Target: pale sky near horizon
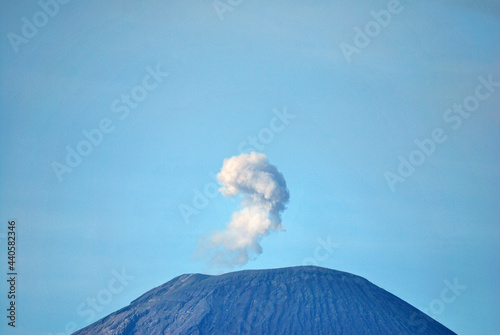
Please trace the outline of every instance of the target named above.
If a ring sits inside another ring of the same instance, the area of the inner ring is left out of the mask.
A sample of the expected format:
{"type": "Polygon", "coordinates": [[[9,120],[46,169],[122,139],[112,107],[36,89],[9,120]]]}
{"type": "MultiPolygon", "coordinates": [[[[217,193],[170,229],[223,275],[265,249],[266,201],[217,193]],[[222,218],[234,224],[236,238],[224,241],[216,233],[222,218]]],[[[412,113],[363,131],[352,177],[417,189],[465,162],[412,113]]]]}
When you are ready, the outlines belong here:
{"type": "Polygon", "coordinates": [[[54,15],[43,15],[37,1],[3,1],[0,5],[0,81],[0,215],[0,270],[5,273],[7,220],[17,219],[18,317],[15,332],[5,322],[7,282],[0,283],[1,334],[60,334],[66,327],[79,329],[125,306],[143,293],[183,273],[215,273],[197,252],[199,239],[224,228],[240,201],[219,195],[192,202],[196,195],[213,191],[213,175],[221,169],[223,160],[255,147],[284,175],[291,198],[282,219],[285,230],[262,238],[263,253],[236,270],[293,266],[310,263],[359,275],[421,309],[458,334],[498,334],[500,292],[499,163],[500,51],[500,8],[496,1],[402,0],[384,26],[374,23],[373,11],[387,10],[395,1],[244,1],[219,15],[211,0],[179,2],[152,0],[73,1],[46,9],[54,15]],[[440,293],[455,279],[466,288],[445,304],[440,293]],[[387,172],[397,174],[411,163],[401,163],[400,158],[418,163],[391,188],[386,179],[387,172]],[[71,167],[65,161],[69,150],[89,152],[71,167]],[[363,30],[375,27],[365,41],[354,41],[358,27],[363,30]],[[88,320],[88,298],[102,301],[88,320]],[[427,143],[428,155],[419,155],[416,142],[427,143]],[[93,134],[97,145],[86,146],[84,133],[93,134]],[[341,45],[358,48],[346,58],[341,45]],[[53,165],[70,169],[58,177],[53,165]],[[192,207],[192,215],[183,216],[179,208],[192,207]],[[35,32],[22,25],[40,23],[35,32]],[[466,105],[460,112],[454,105],[466,105]]]}

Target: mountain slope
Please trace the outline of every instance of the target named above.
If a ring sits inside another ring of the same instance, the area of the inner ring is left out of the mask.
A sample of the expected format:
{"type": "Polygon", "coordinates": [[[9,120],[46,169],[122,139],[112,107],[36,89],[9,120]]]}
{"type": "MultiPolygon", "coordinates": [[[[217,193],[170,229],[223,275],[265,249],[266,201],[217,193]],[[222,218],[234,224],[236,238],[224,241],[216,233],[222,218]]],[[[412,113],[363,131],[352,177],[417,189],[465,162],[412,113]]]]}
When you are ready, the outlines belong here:
{"type": "Polygon", "coordinates": [[[369,334],[456,334],[402,300],[362,278],[348,273],[311,266],[266,270],[250,270],[234,272],[216,276],[197,274],[182,275],[146,293],[124,308],[75,333],[75,335],[98,334],[118,335],[135,334],[151,335],[156,334],[354,334],[358,335],[369,334]]]}

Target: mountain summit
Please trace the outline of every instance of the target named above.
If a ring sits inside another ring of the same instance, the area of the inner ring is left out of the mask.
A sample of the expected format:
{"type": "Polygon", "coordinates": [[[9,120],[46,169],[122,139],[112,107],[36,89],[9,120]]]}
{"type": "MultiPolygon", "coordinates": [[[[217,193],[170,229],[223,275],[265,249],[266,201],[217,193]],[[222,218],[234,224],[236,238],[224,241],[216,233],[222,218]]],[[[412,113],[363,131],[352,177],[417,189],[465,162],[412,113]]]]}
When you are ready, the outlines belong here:
{"type": "Polygon", "coordinates": [[[295,267],[266,270],[246,270],[214,276],[198,274],[181,275],[160,286],[149,291],[125,307],[78,331],[73,335],[86,335],[105,334],[109,335],[204,334],[348,334],[356,335],[373,334],[391,334],[406,335],[410,334],[431,335],[455,333],[402,300],[362,278],[348,273],[312,266],[295,267]]]}

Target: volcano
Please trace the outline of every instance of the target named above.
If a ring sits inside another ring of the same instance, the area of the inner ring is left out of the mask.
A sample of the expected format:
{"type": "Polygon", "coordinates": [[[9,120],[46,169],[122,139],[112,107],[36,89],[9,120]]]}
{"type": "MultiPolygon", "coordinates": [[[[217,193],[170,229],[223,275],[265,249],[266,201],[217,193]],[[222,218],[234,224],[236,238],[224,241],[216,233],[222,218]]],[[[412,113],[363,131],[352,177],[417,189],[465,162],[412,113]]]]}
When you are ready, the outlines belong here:
{"type": "Polygon", "coordinates": [[[101,334],[112,335],[201,334],[321,334],[384,335],[391,334],[406,335],[410,334],[433,335],[455,333],[404,301],[361,277],[352,274],[314,266],[300,266],[287,268],[264,270],[247,270],[213,276],[200,274],[185,274],[147,292],[129,305],[74,333],[74,335],[90,335],[101,334]]]}

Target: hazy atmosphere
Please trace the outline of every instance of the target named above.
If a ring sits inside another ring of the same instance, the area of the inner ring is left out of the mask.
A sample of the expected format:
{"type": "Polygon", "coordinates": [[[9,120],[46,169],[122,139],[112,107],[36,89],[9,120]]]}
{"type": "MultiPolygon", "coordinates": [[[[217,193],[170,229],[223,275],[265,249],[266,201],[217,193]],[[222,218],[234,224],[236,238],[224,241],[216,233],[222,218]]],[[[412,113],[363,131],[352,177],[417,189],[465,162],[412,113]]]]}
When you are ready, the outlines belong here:
{"type": "Polygon", "coordinates": [[[358,274],[414,306],[460,335],[499,334],[500,218],[499,208],[500,10],[497,0],[432,0],[286,1],[210,0],[14,1],[0,3],[0,144],[0,253],[3,276],[8,277],[8,222],[16,222],[16,327],[8,326],[9,282],[0,283],[1,334],[68,335],[129,304],[141,294],[179,275],[189,273],[219,274],[226,271],[312,265],[358,274]]]}

